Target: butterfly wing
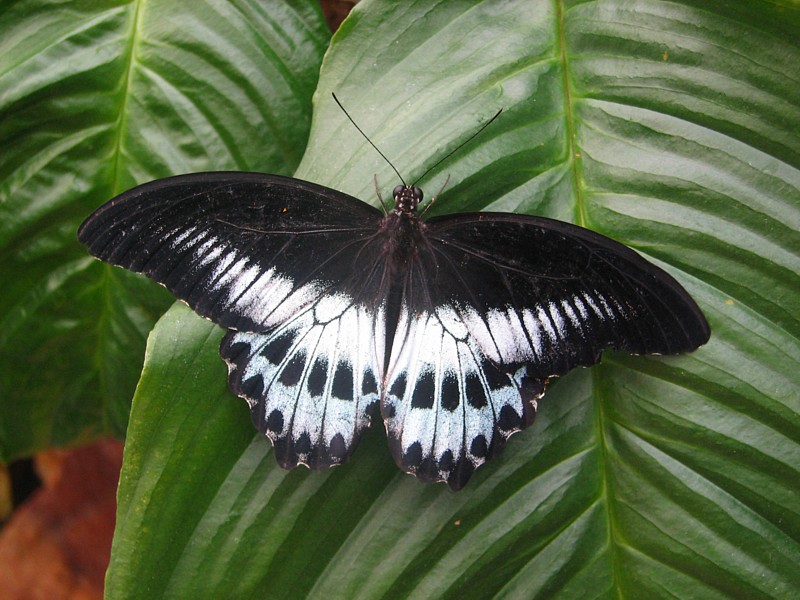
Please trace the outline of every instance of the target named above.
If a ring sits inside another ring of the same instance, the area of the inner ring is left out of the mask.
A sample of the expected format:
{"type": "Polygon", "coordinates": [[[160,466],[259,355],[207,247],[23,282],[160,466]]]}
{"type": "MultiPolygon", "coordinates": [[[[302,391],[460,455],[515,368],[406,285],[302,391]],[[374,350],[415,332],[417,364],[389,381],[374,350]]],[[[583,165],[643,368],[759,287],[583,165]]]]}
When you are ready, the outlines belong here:
{"type": "Polygon", "coordinates": [[[438,218],[427,222],[427,237],[441,267],[463,284],[447,286],[446,298],[468,310],[470,306],[482,313],[472,329],[494,359],[504,362],[522,360],[534,367],[538,377],[562,374],[576,366],[587,366],[597,362],[600,350],[611,348],[637,354],[674,354],[694,350],[709,339],[711,329],[696,303],[674,278],[624,245],[600,234],[568,223],[544,218],[499,213],[479,213],[438,218]],[[518,328],[511,313],[516,313],[523,329],[518,328]],[[502,331],[522,336],[503,338],[502,331]],[[480,332],[490,333],[492,341],[480,332]]]}
{"type": "Polygon", "coordinates": [[[299,463],[321,467],[345,461],[363,428],[369,425],[368,410],[378,397],[377,383],[384,363],[384,306],[388,289],[377,231],[381,212],[343,193],[298,180],[256,173],[224,172],[179,176],[142,185],[123,194],[98,209],[79,229],[79,238],[98,259],[151,276],[197,312],[231,331],[224,339],[220,351],[229,366],[231,388],[248,401],[256,427],[273,441],[279,462],[288,468],[299,463]]]}
{"type": "Polygon", "coordinates": [[[476,467],[499,452],[509,435],[530,425],[547,379],[599,361],[601,350],[612,347],[636,354],[672,354],[692,350],[707,341],[711,330],[697,305],[673,278],[623,245],[591,231],[559,221],[515,215],[482,213],[437,217],[424,224],[418,252],[405,280],[401,316],[387,368],[387,392],[381,407],[394,457],[400,467],[428,480],[447,481],[454,490],[464,485],[476,467]]]}
{"type": "Polygon", "coordinates": [[[367,308],[341,298],[321,301],[331,305],[320,310],[320,303],[301,311],[268,333],[228,332],[221,345],[220,353],[229,365],[229,383],[234,392],[248,401],[254,426],[273,441],[278,462],[283,468],[292,468],[300,464],[321,468],[345,462],[354,448],[362,430],[370,425],[369,415],[379,399],[378,383],[382,366],[376,359],[384,353],[384,319],[382,309],[374,313],[367,308]]]}
{"type": "Polygon", "coordinates": [[[376,209],[346,194],[295,179],[257,173],[214,172],[178,176],[159,180],[133,188],[100,207],[81,226],[77,235],[93,255],[109,263],[146,275],[160,283],[199,314],[228,329],[247,331],[268,331],[300,309],[328,294],[343,293],[363,299],[363,294],[374,294],[352,277],[353,269],[371,258],[365,250],[374,234],[382,214],[376,209]]]}

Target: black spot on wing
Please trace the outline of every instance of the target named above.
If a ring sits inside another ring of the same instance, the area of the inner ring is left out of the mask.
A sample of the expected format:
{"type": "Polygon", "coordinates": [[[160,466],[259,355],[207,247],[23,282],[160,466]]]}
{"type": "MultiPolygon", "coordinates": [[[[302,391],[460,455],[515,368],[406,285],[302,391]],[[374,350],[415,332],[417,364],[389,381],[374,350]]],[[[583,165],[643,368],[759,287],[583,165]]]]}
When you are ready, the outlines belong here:
{"type": "Polygon", "coordinates": [[[348,362],[340,361],[337,365],[334,375],[331,392],[334,397],[344,400],[353,400],[353,370],[348,362]]]}
{"type": "Polygon", "coordinates": [[[256,429],[263,434],[268,435],[267,426],[267,420],[265,412],[266,408],[265,403],[259,402],[250,406],[250,413],[252,422],[256,429]]]}
{"type": "Polygon", "coordinates": [[[495,365],[486,359],[481,366],[486,382],[490,390],[495,391],[505,388],[510,384],[507,374],[499,370],[495,365]]]}
{"type": "Polygon", "coordinates": [[[257,374],[245,379],[241,379],[236,386],[234,391],[238,394],[246,397],[255,398],[263,394],[264,386],[264,381],[261,374],[257,374]]]}
{"type": "Polygon", "coordinates": [[[312,446],[310,435],[306,432],[302,432],[297,438],[295,442],[295,451],[299,454],[308,454],[311,452],[312,446]]]}
{"type": "Polygon", "coordinates": [[[373,394],[377,394],[378,392],[377,382],[374,375],[370,369],[365,369],[362,380],[361,389],[362,395],[366,396],[373,394]]]}
{"type": "Polygon", "coordinates": [[[511,432],[519,430],[523,427],[523,417],[516,412],[510,405],[504,405],[500,411],[497,422],[497,427],[504,432],[511,432]]]}
{"type": "Polygon", "coordinates": [[[289,436],[285,436],[273,440],[273,444],[276,460],[281,467],[285,469],[292,469],[298,465],[298,457],[295,451],[293,442],[289,436]]]}
{"type": "Polygon", "coordinates": [[[277,365],[281,363],[294,343],[296,337],[295,333],[287,331],[268,343],[261,351],[261,355],[273,364],[277,365]]]}
{"type": "Polygon", "coordinates": [[[443,454],[439,461],[439,465],[440,469],[445,471],[449,471],[453,469],[455,465],[455,463],[452,451],[448,449],[443,454]]]}
{"type": "Polygon", "coordinates": [[[487,458],[489,451],[487,441],[485,436],[481,435],[477,435],[472,441],[470,445],[470,454],[474,456],[479,459],[483,459],[487,458]]]}
{"type": "Polygon", "coordinates": [[[307,390],[311,397],[318,397],[322,396],[327,378],[327,360],[322,356],[316,358],[307,379],[307,390]]]}
{"type": "Polygon", "coordinates": [[[332,439],[328,450],[331,462],[334,464],[339,464],[343,462],[347,459],[349,454],[347,445],[342,435],[337,433],[332,439]]]}
{"type": "Polygon", "coordinates": [[[401,399],[404,397],[406,389],[406,373],[402,371],[398,376],[393,383],[389,391],[391,395],[401,399]]]}
{"type": "Polygon", "coordinates": [[[437,481],[441,479],[437,461],[429,456],[425,456],[412,472],[422,481],[431,482],[437,481]]]}
{"type": "Polygon", "coordinates": [[[287,387],[293,387],[300,381],[305,367],[306,361],[305,353],[301,352],[297,352],[290,360],[281,372],[279,379],[280,383],[287,387]]]}
{"type": "Polygon", "coordinates": [[[383,417],[388,420],[389,419],[393,419],[396,415],[396,407],[394,403],[387,402],[383,404],[382,411],[383,417]]]}
{"type": "Polygon", "coordinates": [[[229,336],[224,337],[220,347],[220,353],[224,358],[240,367],[248,358],[250,350],[250,344],[242,341],[236,341],[234,337],[229,335],[229,336]]]}
{"type": "Polygon", "coordinates": [[[411,408],[429,409],[433,407],[434,401],[434,393],[435,389],[434,374],[430,371],[425,371],[417,381],[412,393],[411,408]]]}
{"type": "Polygon", "coordinates": [[[442,382],[441,401],[441,405],[443,409],[452,412],[456,410],[460,404],[460,392],[458,382],[454,374],[447,372],[444,377],[442,382]]]}
{"type": "Polygon", "coordinates": [[[477,373],[473,371],[467,373],[465,380],[465,391],[467,400],[470,406],[476,409],[480,409],[486,407],[488,403],[484,388],[477,373]]]}
{"type": "Polygon", "coordinates": [[[416,470],[421,464],[423,457],[421,444],[418,442],[414,442],[407,448],[402,457],[401,466],[404,470],[416,470]]]}
{"type": "Polygon", "coordinates": [[[266,428],[268,431],[278,435],[283,431],[284,424],[284,420],[282,412],[276,409],[272,411],[266,420],[266,428]]]}

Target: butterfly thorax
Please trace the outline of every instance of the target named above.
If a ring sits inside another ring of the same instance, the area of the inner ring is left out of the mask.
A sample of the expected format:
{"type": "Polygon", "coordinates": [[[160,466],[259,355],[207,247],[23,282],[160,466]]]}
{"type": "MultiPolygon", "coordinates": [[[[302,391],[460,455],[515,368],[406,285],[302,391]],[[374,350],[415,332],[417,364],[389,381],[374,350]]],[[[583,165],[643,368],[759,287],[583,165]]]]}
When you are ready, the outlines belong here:
{"type": "Polygon", "coordinates": [[[403,184],[395,187],[393,191],[394,207],[382,220],[380,229],[384,238],[383,251],[387,259],[387,267],[397,275],[398,271],[405,272],[408,267],[409,261],[413,261],[421,248],[426,246],[424,233],[425,225],[418,213],[418,207],[423,197],[423,193],[420,188],[403,184]]]}
{"type": "Polygon", "coordinates": [[[386,257],[389,269],[395,272],[405,272],[408,267],[409,262],[415,260],[419,251],[427,246],[425,239],[425,225],[418,213],[418,208],[423,196],[422,190],[416,186],[398,185],[393,189],[394,209],[386,215],[382,221],[380,229],[384,239],[383,250],[386,257]]]}

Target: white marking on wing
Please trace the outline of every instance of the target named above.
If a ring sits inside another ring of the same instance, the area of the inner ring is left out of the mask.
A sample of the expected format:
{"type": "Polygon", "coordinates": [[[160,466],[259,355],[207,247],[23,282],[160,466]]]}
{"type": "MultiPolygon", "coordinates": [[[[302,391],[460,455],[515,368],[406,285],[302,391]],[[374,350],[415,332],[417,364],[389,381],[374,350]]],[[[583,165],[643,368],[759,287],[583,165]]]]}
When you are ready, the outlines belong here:
{"type": "Polygon", "coordinates": [[[586,302],[592,310],[601,321],[606,321],[607,316],[600,308],[596,303],[592,297],[587,292],[583,292],[583,297],[586,302]]]}
{"type": "MultiPolygon", "coordinates": [[[[197,245],[201,243],[210,233],[206,230],[200,230],[192,237],[190,237],[184,247],[184,250],[188,250],[197,245]]],[[[195,229],[192,227],[192,231],[194,234],[195,229]]],[[[183,239],[180,240],[183,241],[183,239]]]]}
{"type": "Polygon", "coordinates": [[[467,328],[459,315],[451,305],[444,305],[436,308],[435,313],[445,330],[453,337],[460,340],[464,339],[468,334],[467,328]]]}
{"type": "Polygon", "coordinates": [[[461,317],[471,337],[481,349],[483,354],[487,356],[491,360],[497,363],[501,362],[501,356],[493,339],[488,325],[481,315],[471,305],[460,309],[461,317]]]}
{"type": "Polygon", "coordinates": [[[578,310],[580,314],[582,320],[584,321],[588,320],[588,312],[585,305],[582,300],[578,295],[573,295],[572,298],[573,303],[578,310]]]}
{"type": "Polygon", "coordinates": [[[534,359],[534,354],[523,325],[518,313],[514,308],[509,306],[506,310],[506,315],[508,328],[508,332],[506,336],[510,345],[508,350],[509,362],[516,362],[534,359]]]}
{"type": "Polygon", "coordinates": [[[196,226],[191,226],[179,234],[171,239],[170,244],[171,248],[175,250],[188,238],[194,234],[197,230],[196,226]]]}
{"type": "Polygon", "coordinates": [[[553,344],[558,344],[558,338],[555,330],[554,329],[550,318],[542,305],[537,305],[536,310],[536,318],[553,344]]]}
{"type": "MultiPolygon", "coordinates": [[[[368,309],[362,307],[358,312],[358,337],[355,342],[360,351],[358,355],[359,372],[363,375],[364,370],[369,366],[379,386],[383,380],[384,359],[386,348],[385,315],[385,306],[382,304],[373,315],[368,309]]],[[[362,383],[360,377],[358,384],[362,383]]]]}
{"type": "Polygon", "coordinates": [[[274,326],[294,316],[299,310],[313,299],[306,296],[311,290],[306,286],[292,293],[292,280],[277,273],[274,267],[262,273],[256,264],[250,266],[236,277],[228,295],[228,304],[239,306],[242,313],[268,327],[274,326]],[[280,314],[275,313],[278,308],[280,314]]]}
{"type": "Polygon", "coordinates": [[[227,273],[230,266],[238,259],[238,254],[235,248],[228,248],[224,257],[218,261],[214,268],[212,276],[212,280],[214,287],[219,287],[218,283],[227,273]]]}
{"type": "MultiPolygon", "coordinates": [[[[264,297],[258,306],[256,313],[267,327],[272,327],[290,318],[313,303],[325,291],[315,282],[310,282],[294,290],[288,295],[279,300],[279,304],[264,297]]],[[[276,277],[276,285],[261,293],[272,295],[274,292],[279,299],[291,285],[291,280],[283,277],[276,277]]]]}
{"type": "Polygon", "coordinates": [[[562,315],[559,310],[557,305],[552,301],[548,303],[548,311],[551,316],[552,320],[559,335],[561,339],[567,339],[566,329],[566,325],[562,315]]]}
{"type": "MultiPolygon", "coordinates": [[[[225,277],[220,280],[220,284],[226,284],[230,281],[232,284],[229,289],[226,305],[241,304],[247,304],[247,302],[242,303],[240,299],[253,284],[260,273],[258,265],[254,264],[248,266],[248,261],[247,257],[242,257],[231,267],[225,277]]],[[[271,272],[270,270],[266,273],[267,277],[271,272]]]]}
{"type": "Polygon", "coordinates": [[[207,251],[214,246],[217,242],[217,238],[212,236],[197,247],[194,251],[194,258],[196,262],[200,265],[202,265],[207,251]]]}
{"type": "Polygon", "coordinates": [[[581,324],[581,321],[573,308],[567,299],[563,299],[560,304],[564,314],[566,314],[575,331],[582,337],[585,337],[583,328],[581,324]]]}
{"type": "Polygon", "coordinates": [[[486,315],[486,321],[500,356],[501,362],[507,363],[513,360],[516,353],[515,342],[513,336],[511,323],[507,314],[497,309],[492,309],[486,315]]]}
{"type": "Polygon", "coordinates": [[[352,299],[344,294],[339,293],[335,294],[327,294],[322,296],[318,301],[314,307],[314,314],[318,322],[325,323],[329,322],[340,317],[347,308],[352,305],[352,299]]]}
{"type": "Polygon", "coordinates": [[[533,344],[534,351],[536,356],[541,356],[543,352],[543,347],[542,338],[543,328],[540,319],[534,316],[531,310],[527,308],[523,310],[523,321],[529,338],[533,344]]]}
{"type": "MultiPolygon", "coordinates": [[[[220,245],[216,245],[209,251],[204,254],[200,259],[195,266],[195,268],[203,267],[211,263],[217,259],[222,253],[225,249],[220,245]]],[[[211,242],[217,243],[215,238],[204,244],[204,247],[208,245],[211,242]]],[[[200,249],[198,249],[198,256],[200,253],[200,249]]]]}
{"type": "MultiPolygon", "coordinates": [[[[400,313],[390,360],[389,365],[389,371],[391,378],[387,383],[386,387],[387,391],[391,390],[393,385],[406,370],[411,363],[412,346],[414,345],[418,325],[416,321],[412,322],[409,317],[409,313],[406,307],[402,307],[400,313]]],[[[407,380],[406,392],[407,394],[409,379],[406,372],[406,382],[407,380]]],[[[398,400],[402,401],[405,395],[398,400]]],[[[401,408],[398,404],[397,409],[401,408]]]]}
{"type": "Polygon", "coordinates": [[[613,320],[616,318],[616,315],[611,308],[607,302],[603,294],[596,292],[598,299],[602,307],[605,314],[613,320]]]}
{"type": "MultiPolygon", "coordinates": [[[[229,303],[236,300],[240,294],[244,292],[247,286],[239,284],[240,276],[241,272],[248,267],[248,257],[244,256],[239,257],[237,253],[235,261],[230,264],[225,271],[220,273],[215,284],[215,288],[223,288],[232,284],[240,289],[235,297],[233,290],[229,289],[227,297],[224,302],[229,303]]],[[[234,250],[231,254],[235,254],[234,250]]]]}

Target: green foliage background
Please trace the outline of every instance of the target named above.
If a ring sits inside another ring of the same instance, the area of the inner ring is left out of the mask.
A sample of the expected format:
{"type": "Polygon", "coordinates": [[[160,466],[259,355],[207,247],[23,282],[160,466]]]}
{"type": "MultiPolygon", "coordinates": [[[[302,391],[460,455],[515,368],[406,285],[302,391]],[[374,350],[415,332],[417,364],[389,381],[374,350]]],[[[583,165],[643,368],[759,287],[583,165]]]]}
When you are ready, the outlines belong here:
{"type": "Polygon", "coordinates": [[[331,40],[314,1],[179,1],[122,2],[18,0],[0,6],[0,458],[9,461],[51,445],[76,444],[110,432],[127,436],[117,526],[107,584],[108,597],[668,597],[793,597],[800,589],[800,385],[800,81],[800,12],[796,3],[704,0],[363,1],[331,40]],[[697,299],[712,324],[712,341],[694,354],[665,358],[608,354],[601,365],[562,377],[541,401],[536,425],[512,439],[502,457],[480,470],[462,493],[420,483],[395,470],[379,428],[367,435],[349,465],[326,473],[285,472],[276,467],[268,444],[253,433],[245,404],[230,394],[216,349],[222,332],[178,303],[159,319],[173,299],[149,281],[91,260],[75,239],[76,227],[93,208],[136,183],[185,171],[237,169],[291,174],[340,189],[374,204],[373,173],[387,190],[396,179],[329,99],[332,90],[410,181],[503,107],[502,119],[421,182],[431,196],[449,174],[452,181],[431,211],[505,210],[575,221],[628,244],[675,275],[697,299]]]}

